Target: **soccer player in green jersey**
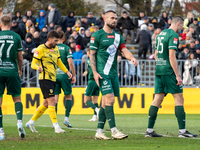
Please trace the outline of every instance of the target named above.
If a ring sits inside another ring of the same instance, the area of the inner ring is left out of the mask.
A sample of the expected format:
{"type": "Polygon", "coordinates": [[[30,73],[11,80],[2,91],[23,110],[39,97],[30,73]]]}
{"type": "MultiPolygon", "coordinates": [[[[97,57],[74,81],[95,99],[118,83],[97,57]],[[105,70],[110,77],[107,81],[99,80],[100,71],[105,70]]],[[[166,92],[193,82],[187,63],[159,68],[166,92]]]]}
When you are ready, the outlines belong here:
{"type": "MultiPolygon", "coordinates": [[[[87,60],[88,72],[88,82],[87,86],[85,90],[84,99],[84,103],[88,105],[86,106],[92,107],[90,108],[94,109],[94,113],[93,117],[88,121],[97,121],[98,116],[99,112],[98,104],[99,88],[96,83],[94,79],[93,73],[92,70],[90,63],[90,59],[87,60]],[[92,96],[92,100],[91,102],[91,98],[92,96]]],[[[88,47],[87,52],[88,59],[90,56],[90,50],[88,47]]]]}
{"type": "Polygon", "coordinates": [[[20,137],[25,139],[25,132],[22,123],[23,111],[23,107],[21,101],[21,87],[20,78],[22,69],[23,61],[21,41],[21,39],[19,35],[12,31],[10,31],[11,23],[12,18],[8,15],[4,15],[2,16],[1,17],[1,24],[0,41],[0,140],[4,140],[5,139],[4,135],[3,126],[3,117],[1,108],[3,93],[4,95],[5,86],[7,86],[7,93],[12,96],[13,100],[15,104],[15,110],[17,117],[17,125],[20,137]]]}
{"type": "Polygon", "coordinates": [[[90,42],[90,61],[95,81],[99,87],[101,92],[103,96],[102,101],[102,105],[99,112],[99,119],[97,129],[95,136],[96,139],[106,139],[104,140],[110,139],[103,134],[103,130],[106,119],[107,119],[111,130],[112,138],[115,139],[123,139],[128,137],[128,135],[121,133],[116,127],[114,114],[113,107],[115,100],[115,96],[119,98],[119,82],[117,68],[117,55],[119,51],[121,53],[136,66],[137,65],[137,61],[133,56],[128,50],[125,45],[124,39],[121,35],[117,33],[113,30],[116,26],[117,16],[115,12],[110,10],[105,13],[104,21],[105,23],[103,29],[96,32],[92,35],[90,42]]]}
{"type": "Polygon", "coordinates": [[[162,31],[157,37],[156,40],[156,46],[155,57],[156,61],[155,92],[155,96],[151,106],[149,110],[149,117],[148,126],[147,130],[145,134],[145,137],[162,137],[162,135],[157,134],[153,129],[157,116],[158,109],[160,106],[165,96],[169,93],[173,95],[175,102],[175,115],[177,119],[179,127],[179,137],[194,137],[198,136],[196,134],[192,134],[185,129],[185,113],[183,105],[184,101],[183,94],[182,80],[179,75],[178,67],[177,66],[176,53],[178,49],[179,42],[179,38],[178,34],[181,30],[183,26],[183,18],[179,16],[177,16],[172,19],[172,22],[170,28],[162,31]]]}
{"type": "Polygon", "coordinates": [[[57,68],[57,73],[55,90],[56,110],[57,113],[57,105],[59,97],[59,95],[61,92],[61,88],[63,89],[66,101],[65,102],[65,118],[63,123],[68,127],[72,127],[72,126],[69,122],[69,117],[72,106],[72,85],[70,85],[76,82],[76,75],[73,60],[72,62],[72,57],[73,57],[71,49],[66,45],[64,44],[63,43],[64,32],[62,31],[58,31],[59,37],[60,35],[59,40],[57,46],[59,50],[60,54],[60,57],[63,63],[69,71],[69,67],[71,71],[73,76],[72,79],[69,79],[68,75],[63,72],[60,68],[57,68]]]}

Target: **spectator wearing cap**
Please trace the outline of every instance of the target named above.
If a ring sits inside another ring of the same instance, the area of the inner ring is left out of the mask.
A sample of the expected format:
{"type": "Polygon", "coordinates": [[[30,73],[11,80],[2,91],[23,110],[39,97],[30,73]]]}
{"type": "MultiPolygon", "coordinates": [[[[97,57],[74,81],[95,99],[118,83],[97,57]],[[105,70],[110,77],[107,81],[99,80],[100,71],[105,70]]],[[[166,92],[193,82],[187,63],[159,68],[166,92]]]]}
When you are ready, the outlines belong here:
{"type": "Polygon", "coordinates": [[[47,27],[43,27],[40,33],[41,44],[42,44],[46,43],[47,39],[47,36],[48,32],[47,27]]]}
{"type": "Polygon", "coordinates": [[[15,16],[12,17],[12,20],[15,20],[19,25],[20,20],[22,19],[21,14],[21,10],[20,12],[19,10],[15,12],[15,16]]]}
{"type": "Polygon", "coordinates": [[[162,30],[163,30],[168,21],[168,16],[166,12],[163,12],[161,18],[160,19],[159,26],[161,29],[162,30]]]}
{"type": "Polygon", "coordinates": [[[83,16],[81,20],[81,27],[82,27],[86,28],[84,29],[87,30],[89,26],[88,27],[87,21],[88,23],[88,20],[86,16],[83,16]]]}
{"type": "Polygon", "coordinates": [[[52,2],[50,5],[49,3],[48,9],[49,11],[47,13],[47,17],[46,15],[45,22],[46,26],[49,26],[51,22],[53,22],[55,26],[56,25],[60,25],[61,27],[62,23],[62,20],[60,10],[59,12],[56,8],[55,10],[55,6],[52,2]]]}
{"type": "Polygon", "coordinates": [[[148,27],[149,23],[149,19],[146,15],[144,18],[144,25],[145,23],[148,27]]]}
{"type": "Polygon", "coordinates": [[[97,20],[96,25],[99,26],[99,29],[102,29],[104,25],[104,19],[103,18],[105,14],[105,12],[102,12],[100,18],[97,20]]]}
{"type": "Polygon", "coordinates": [[[91,35],[99,30],[99,26],[97,25],[96,24],[93,28],[93,33],[92,31],[91,35]]]}
{"type": "MultiPolygon", "coordinates": [[[[21,31],[22,33],[23,31],[23,30],[25,27],[26,21],[27,23],[27,18],[25,16],[20,20],[19,25],[19,27],[21,31]]],[[[23,38],[23,40],[24,40],[24,39],[23,38]]]]}
{"type": "Polygon", "coordinates": [[[13,26],[9,29],[12,31],[20,35],[21,39],[22,37],[22,33],[16,20],[12,20],[12,24],[10,25],[13,26]]]}
{"type": "Polygon", "coordinates": [[[26,11],[24,16],[28,17],[27,18],[28,21],[30,19],[34,25],[36,24],[36,20],[32,15],[32,11],[30,10],[28,10],[26,11]]]}
{"type": "Polygon", "coordinates": [[[148,26],[149,32],[151,36],[154,34],[154,29],[155,31],[154,26],[151,22],[148,26]]]}
{"type": "Polygon", "coordinates": [[[144,11],[140,11],[138,17],[139,18],[135,18],[135,25],[137,29],[138,32],[140,29],[141,24],[145,23],[144,22],[145,12],[144,11]]]}
{"type": "Polygon", "coordinates": [[[195,41],[191,41],[190,44],[189,49],[190,53],[195,53],[196,52],[196,48],[195,41]]]}
{"type": "Polygon", "coordinates": [[[45,19],[46,15],[44,10],[40,10],[39,15],[39,16],[36,20],[36,25],[35,26],[39,28],[40,32],[42,29],[45,25],[45,19]]]}
{"type": "Polygon", "coordinates": [[[157,17],[153,17],[151,21],[151,22],[154,26],[154,29],[157,29],[158,27],[159,26],[157,17]]]}
{"type": "Polygon", "coordinates": [[[88,12],[87,18],[87,22],[88,26],[89,26],[93,25],[91,24],[96,25],[96,17],[94,17],[92,12],[88,12]]]}
{"type": "Polygon", "coordinates": [[[194,30],[196,30],[199,24],[198,23],[198,19],[196,18],[194,18],[193,23],[189,25],[189,27],[193,27],[194,30]]]}
{"type": "Polygon", "coordinates": [[[122,17],[118,20],[117,24],[117,28],[122,32],[124,40],[125,40],[126,43],[127,39],[128,34],[130,34],[131,38],[131,43],[134,43],[134,29],[135,25],[132,20],[128,15],[126,11],[123,11],[122,17]]]}
{"type": "Polygon", "coordinates": [[[67,28],[68,27],[72,28],[75,24],[76,20],[74,17],[74,12],[73,11],[69,11],[68,14],[69,15],[65,17],[62,23],[63,31],[66,32],[67,28]]]}

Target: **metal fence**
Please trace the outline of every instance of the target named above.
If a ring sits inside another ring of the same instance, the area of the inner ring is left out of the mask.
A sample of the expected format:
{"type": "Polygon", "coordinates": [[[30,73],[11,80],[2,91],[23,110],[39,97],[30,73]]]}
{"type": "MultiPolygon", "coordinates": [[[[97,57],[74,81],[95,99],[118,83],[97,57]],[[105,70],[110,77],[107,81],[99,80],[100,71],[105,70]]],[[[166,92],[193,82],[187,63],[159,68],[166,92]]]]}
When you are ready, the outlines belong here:
{"type": "MultiPolygon", "coordinates": [[[[121,60],[118,64],[118,75],[119,79],[120,87],[154,87],[155,73],[156,64],[155,60],[138,60],[138,66],[136,67],[133,66],[130,61],[126,60],[121,60]]],[[[200,83],[200,75],[199,77],[200,72],[199,71],[200,61],[196,60],[184,61],[186,60],[178,60],[178,67],[180,75],[180,76],[184,81],[184,87],[199,87],[200,83]]],[[[22,79],[22,84],[25,85],[26,83],[26,87],[39,87],[38,75],[38,71],[31,69],[29,61],[25,61],[23,66],[22,79]]],[[[83,75],[83,74],[87,74],[87,63],[81,60],[75,60],[73,61],[82,62],[78,65],[75,65],[76,71],[76,78],[77,82],[72,86],[75,87],[84,87],[87,85],[87,81],[88,79],[87,75],[83,75]]]]}

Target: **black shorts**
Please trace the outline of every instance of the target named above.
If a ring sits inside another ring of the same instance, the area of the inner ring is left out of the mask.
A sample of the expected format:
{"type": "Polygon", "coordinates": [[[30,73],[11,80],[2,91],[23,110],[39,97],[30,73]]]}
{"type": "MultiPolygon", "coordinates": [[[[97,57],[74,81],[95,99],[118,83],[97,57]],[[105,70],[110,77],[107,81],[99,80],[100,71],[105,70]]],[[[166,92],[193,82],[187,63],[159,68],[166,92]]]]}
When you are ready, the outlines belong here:
{"type": "Polygon", "coordinates": [[[43,94],[44,99],[51,97],[53,97],[55,92],[55,82],[54,82],[50,80],[39,80],[40,87],[43,94]]]}

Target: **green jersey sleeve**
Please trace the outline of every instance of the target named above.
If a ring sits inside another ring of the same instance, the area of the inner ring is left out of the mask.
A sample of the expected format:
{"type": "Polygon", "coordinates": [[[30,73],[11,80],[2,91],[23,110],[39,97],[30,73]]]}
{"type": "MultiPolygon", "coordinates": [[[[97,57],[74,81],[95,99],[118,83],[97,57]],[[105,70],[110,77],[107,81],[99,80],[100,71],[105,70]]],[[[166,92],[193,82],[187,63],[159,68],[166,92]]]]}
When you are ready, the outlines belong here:
{"type": "Polygon", "coordinates": [[[18,52],[23,51],[21,40],[21,37],[18,35],[17,39],[18,43],[18,49],[17,50],[18,52]]]}
{"type": "Polygon", "coordinates": [[[91,37],[90,42],[90,49],[92,50],[96,50],[97,51],[99,46],[98,35],[96,33],[98,32],[94,33],[91,37]]]}
{"type": "Polygon", "coordinates": [[[155,50],[157,50],[157,48],[158,38],[156,36],[156,41],[155,50]]]}
{"type": "Polygon", "coordinates": [[[119,48],[120,52],[123,48],[126,48],[124,39],[123,39],[122,35],[120,35],[120,39],[119,48]]]}
{"type": "Polygon", "coordinates": [[[173,49],[177,51],[178,50],[178,46],[179,38],[177,34],[172,34],[169,39],[169,43],[168,47],[169,51],[171,49],[173,49]]]}
{"type": "Polygon", "coordinates": [[[67,59],[68,58],[73,58],[72,52],[69,46],[66,46],[67,59]]]}

